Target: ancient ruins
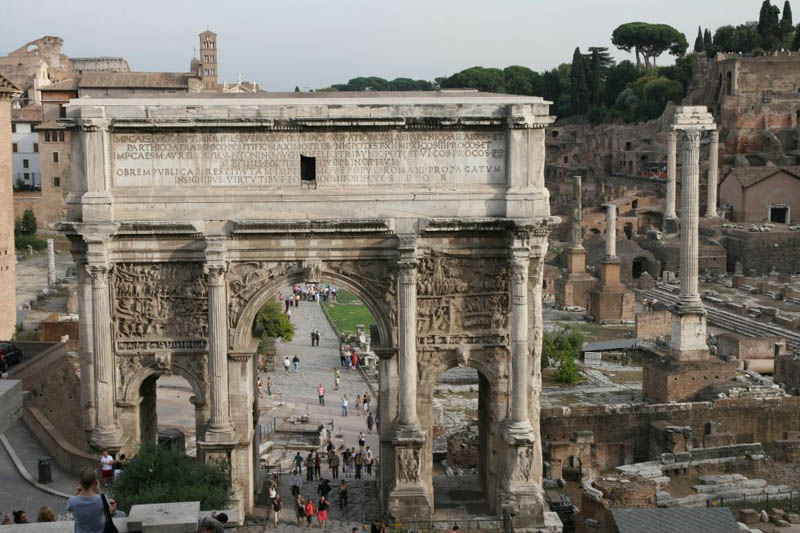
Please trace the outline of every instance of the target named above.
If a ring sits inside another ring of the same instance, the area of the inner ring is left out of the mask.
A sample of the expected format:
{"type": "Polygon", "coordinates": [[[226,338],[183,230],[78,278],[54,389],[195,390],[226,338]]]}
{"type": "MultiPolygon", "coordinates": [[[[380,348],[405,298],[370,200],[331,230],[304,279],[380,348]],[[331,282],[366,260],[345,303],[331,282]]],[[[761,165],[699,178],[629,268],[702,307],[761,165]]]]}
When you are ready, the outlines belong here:
{"type": "Polygon", "coordinates": [[[152,378],[168,372],[184,376],[193,387],[200,454],[206,459],[230,462],[238,508],[246,512],[253,507],[255,372],[254,313],[284,285],[318,277],[348,288],[366,303],[377,320],[377,336],[371,343],[380,360],[381,493],[387,513],[396,519],[428,518],[432,513],[431,394],[438,375],[455,366],[476,368],[482,379],[480,477],[493,513],[511,515],[517,528],[542,528],[553,521],[543,505],[539,413],[542,268],[551,224],[544,180],[544,128],[553,121],[541,98],[439,93],[400,97],[390,95],[305,97],[279,94],[247,98],[175,97],[73,100],[66,121],[80,136],[71,153],[74,171],[65,230],[78,268],[81,324],[81,395],[87,435],[94,447],[124,452],[153,437],[152,378]]]}

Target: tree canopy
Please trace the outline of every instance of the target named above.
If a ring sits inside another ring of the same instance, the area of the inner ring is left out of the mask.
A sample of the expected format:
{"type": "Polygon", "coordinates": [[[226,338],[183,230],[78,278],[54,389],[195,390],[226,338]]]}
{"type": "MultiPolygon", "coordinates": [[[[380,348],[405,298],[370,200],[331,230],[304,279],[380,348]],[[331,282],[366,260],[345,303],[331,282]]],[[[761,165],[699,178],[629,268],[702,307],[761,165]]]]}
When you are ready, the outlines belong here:
{"type": "Polygon", "coordinates": [[[662,53],[667,52],[675,56],[680,57],[684,55],[688,47],[688,43],[683,33],[666,24],[653,24],[641,22],[632,22],[617,26],[612,35],[612,43],[621,50],[629,52],[633,50],[636,57],[637,67],[641,67],[642,59],[645,67],[650,67],[662,53]]]}
{"type": "Polygon", "coordinates": [[[293,339],[295,332],[294,326],[288,318],[282,311],[280,303],[272,299],[263,305],[257,314],[256,319],[257,326],[263,328],[264,332],[262,337],[281,339],[287,342],[293,339]]]}
{"type": "Polygon", "coordinates": [[[542,361],[544,367],[556,367],[555,379],[560,383],[569,384],[580,380],[580,373],[576,361],[580,355],[583,344],[583,336],[573,328],[566,331],[557,333],[548,331],[544,333],[542,341],[542,361]]]}
{"type": "Polygon", "coordinates": [[[487,68],[476,66],[464,70],[442,80],[440,84],[442,88],[473,88],[480,91],[502,93],[506,92],[505,87],[505,75],[503,71],[497,68],[487,68]]]}

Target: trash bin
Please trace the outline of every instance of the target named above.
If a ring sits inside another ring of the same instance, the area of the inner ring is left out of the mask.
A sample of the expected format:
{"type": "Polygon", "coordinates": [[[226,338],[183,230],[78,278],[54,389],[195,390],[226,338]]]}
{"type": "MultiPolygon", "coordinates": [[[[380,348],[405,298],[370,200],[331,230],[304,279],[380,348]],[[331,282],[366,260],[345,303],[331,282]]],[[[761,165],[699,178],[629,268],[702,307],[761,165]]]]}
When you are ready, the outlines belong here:
{"type": "Polygon", "coordinates": [[[48,483],[52,482],[52,461],[51,457],[41,457],[38,462],[38,479],[39,483],[48,483]]]}

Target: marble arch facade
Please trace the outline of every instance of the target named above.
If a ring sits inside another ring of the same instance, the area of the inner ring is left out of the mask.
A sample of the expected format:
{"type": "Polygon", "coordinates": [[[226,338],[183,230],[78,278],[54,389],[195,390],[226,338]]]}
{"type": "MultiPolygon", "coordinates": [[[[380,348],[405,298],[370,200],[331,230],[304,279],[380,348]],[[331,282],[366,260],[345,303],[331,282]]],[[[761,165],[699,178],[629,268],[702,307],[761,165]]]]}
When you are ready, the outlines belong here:
{"type": "Polygon", "coordinates": [[[141,387],[150,377],[172,372],[185,376],[194,387],[200,457],[229,462],[238,508],[248,512],[253,504],[255,365],[252,325],[257,309],[286,284],[307,279],[331,280],[360,294],[376,316],[379,335],[381,442],[380,490],[384,513],[396,520],[428,519],[434,508],[431,452],[431,395],[436,376],[453,365],[477,367],[486,382],[485,467],[484,482],[492,511],[513,516],[516,531],[553,531],[554,522],[543,506],[539,412],[541,321],[541,277],[548,234],[553,224],[544,183],[544,127],[552,122],[546,101],[534,97],[444,92],[438,93],[300,96],[178,97],[72,100],[64,123],[73,128],[71,193],[62,230],[69,236],[79,271],[82,389],[81,400],[88,440],[95,448],[132,451],[142,438],[141,387]],[[300,172],[300,160],[315,159],[315,175],[300,172]]]}

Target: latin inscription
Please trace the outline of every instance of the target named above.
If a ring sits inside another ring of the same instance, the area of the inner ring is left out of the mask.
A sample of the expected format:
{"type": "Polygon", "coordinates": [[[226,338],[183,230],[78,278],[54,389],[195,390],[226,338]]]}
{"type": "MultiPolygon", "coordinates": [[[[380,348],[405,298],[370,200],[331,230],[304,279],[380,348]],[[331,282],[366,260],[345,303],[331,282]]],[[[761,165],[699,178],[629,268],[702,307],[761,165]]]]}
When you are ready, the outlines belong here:
{"type": "Polygon", "coordinates": [[[314,158],[314,186],[319,189],[390,187],[409,185],[427,188],[451,188],[456,186],[505,183],[505,133],[445,132],[361,132],[289,133],[279,132],[195,133],[112,133],[112,175],[115,188],[164,187],[186,189],[217,187],[250,188],[254,189],[301,188],[301,156],[314,158]]]}

